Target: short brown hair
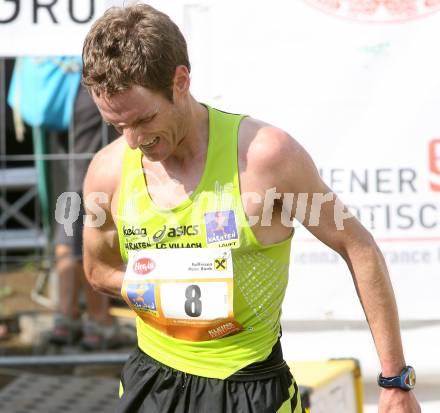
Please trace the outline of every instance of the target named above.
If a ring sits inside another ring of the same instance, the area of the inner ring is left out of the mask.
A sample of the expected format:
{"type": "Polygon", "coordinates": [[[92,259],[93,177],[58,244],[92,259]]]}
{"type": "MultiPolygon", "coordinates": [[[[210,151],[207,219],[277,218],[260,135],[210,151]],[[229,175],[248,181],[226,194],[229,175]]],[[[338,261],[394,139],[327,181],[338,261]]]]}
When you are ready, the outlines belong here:
{"type": "Polygon", "coordinates": [[[146,4],[138,4],[125,7],[113,7],[106,11],[104,15],[94,23],[85,40],[83,48],[83,84],[91,91],[98,96],[103,95],[110,96],[127,90],[133,86],[138,85],[164,94],[172,102],[172,87],[176,67],[183,64],[190,70],[186,41],[176,24],[165,14],[146,4]]]}

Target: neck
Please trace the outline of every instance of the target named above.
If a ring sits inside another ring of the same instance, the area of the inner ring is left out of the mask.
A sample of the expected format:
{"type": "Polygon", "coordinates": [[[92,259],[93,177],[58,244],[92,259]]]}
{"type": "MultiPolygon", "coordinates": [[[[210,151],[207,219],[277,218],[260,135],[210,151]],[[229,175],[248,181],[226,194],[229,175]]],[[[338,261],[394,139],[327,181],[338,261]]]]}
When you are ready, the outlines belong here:
{"type": "Polygon", "coordinates": [[[181,127],[185,131],[174,153],[161,162],[165,169],[169,170],[173,170],[185,168],[185,165],[190,165],[201,157],[205,160],[208,146],[209,130],[208,109],[199,103],[190,95],[188,98],[189,101],[181,115],[181,127]]]}

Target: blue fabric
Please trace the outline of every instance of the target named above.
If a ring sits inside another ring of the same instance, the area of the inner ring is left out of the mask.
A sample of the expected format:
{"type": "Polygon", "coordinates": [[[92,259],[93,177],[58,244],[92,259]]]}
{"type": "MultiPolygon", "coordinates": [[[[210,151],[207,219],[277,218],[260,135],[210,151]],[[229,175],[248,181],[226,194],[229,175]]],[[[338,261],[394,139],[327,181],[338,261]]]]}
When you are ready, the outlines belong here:
{"type": "Polygon", "coordinates": [[[23,120],[32,127],[44,127],[49,130],[67,130],[72,116],[74,102],[81,79],[81,57],[77,56],[67,57],[58,57],[36,58],[26,57],[17,59],[15,64],[8,95],[8,104],[20,113],[23,120]]]}

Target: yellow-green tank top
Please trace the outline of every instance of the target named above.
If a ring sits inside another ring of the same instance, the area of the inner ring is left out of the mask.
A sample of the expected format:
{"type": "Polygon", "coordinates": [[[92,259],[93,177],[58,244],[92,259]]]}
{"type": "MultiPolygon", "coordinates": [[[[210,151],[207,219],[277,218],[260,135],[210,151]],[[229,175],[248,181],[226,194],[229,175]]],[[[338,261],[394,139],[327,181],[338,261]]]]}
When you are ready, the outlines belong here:
{"type": "Polygon", "coordinates": [[[136,322],[139,348],[158,361],[175,369],[199,376],[224,379],[251,363],[266,360],[279,336],[281,307],[287,285],[291,238],[276,244],[260,245],[248,223],[241,200],[237,155],[238,128],[243,115],[230,114],[209,107],[209,143],[204,171],[199,184],[190,197],[174,208],[166,209],[156,206],[150,196],[143,171],[141,150],[131,150],[127,145],[124,152],[118,210],[117,225],[121,256],[126,263],[129,251],[151,248],[167,249],[173,260],[173,248],[197,248],[228,247],[232,248],[234,278],[233,291],[233,304],[235,319],[245,328],[239,333],[221,338],[204,341],[186,341],[169,336],[150,326],[137,316],[136,322]],[[211,224],[217,213],[227,214],[228,220],[222,234],[216,233],[211,224]]]}

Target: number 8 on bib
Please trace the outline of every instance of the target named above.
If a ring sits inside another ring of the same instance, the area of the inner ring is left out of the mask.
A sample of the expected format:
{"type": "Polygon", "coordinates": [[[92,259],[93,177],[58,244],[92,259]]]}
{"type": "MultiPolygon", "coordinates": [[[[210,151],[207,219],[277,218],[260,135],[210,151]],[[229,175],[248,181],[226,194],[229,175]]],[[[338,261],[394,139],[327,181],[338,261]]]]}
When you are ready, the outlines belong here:
{"type": "Polygon", "coordinates": [[[129,306],[148,324],[166,334],[179,339],[194,341],[206,341],[237,333],[244,328],[235,320],[233,312],[233,270],[231,250],[226,248],[157,250],[152,249],[133,252],[130,255],[121,293],[129,306]]]}

